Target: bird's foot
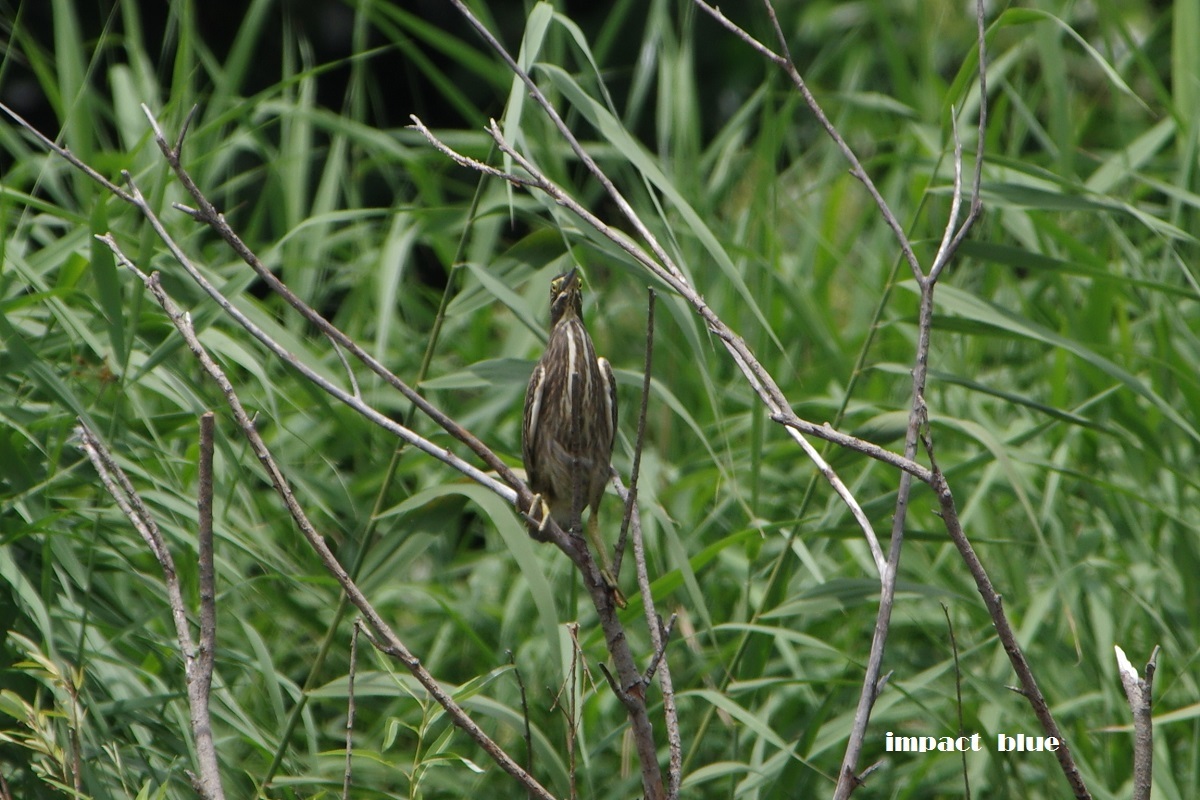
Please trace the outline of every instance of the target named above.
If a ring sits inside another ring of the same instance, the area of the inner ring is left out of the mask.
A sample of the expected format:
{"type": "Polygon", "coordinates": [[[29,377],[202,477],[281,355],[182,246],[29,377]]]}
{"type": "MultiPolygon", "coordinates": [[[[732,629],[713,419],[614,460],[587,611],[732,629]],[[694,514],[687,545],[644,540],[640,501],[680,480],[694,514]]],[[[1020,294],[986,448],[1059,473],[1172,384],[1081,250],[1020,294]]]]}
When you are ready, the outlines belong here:
{"type": "Polygon", "coordinates": [[[533,498],[524,514],[526,526],[531,537],[536,541],[545,542],[550,540],[546,530],[552,517],[550,509],[544,498],[539,494],[534,494],[533,498]]]}
{"type": "Polygon", "coordinates": [[[537,518],[536,512],[540,507],[541,515],[536,528],[539,533],[544,533],[551,515],[550,508],[540,493],[534,495],[528,514],[532,518],[537,518]]]}

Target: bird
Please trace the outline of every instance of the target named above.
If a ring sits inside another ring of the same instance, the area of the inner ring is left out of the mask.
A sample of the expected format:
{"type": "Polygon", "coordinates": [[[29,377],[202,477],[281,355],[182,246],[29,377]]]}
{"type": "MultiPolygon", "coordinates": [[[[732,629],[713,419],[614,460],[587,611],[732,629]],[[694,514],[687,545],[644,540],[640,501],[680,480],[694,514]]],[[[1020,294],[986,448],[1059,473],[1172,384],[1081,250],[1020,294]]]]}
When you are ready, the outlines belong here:
{"type": "Polygon", "coordinates": [[[579,271],[577,267],[555,277],[550,283],[550,331],[545,351],[535,366],[525,396],[522,436],[522,451],[529,488],[541,498],[541,525],[530,524],[530,533],[538,539],[549,516],[564,530],[578,534],[583,509],[591,509],[586,532],[601,563],[601,574],[618,606],[625,606],[598,529],[598,511],[611,471],[611,458],[618,418],[615,378],[608,360],[597,356],[582,317],[582,296],[579,271]]]}

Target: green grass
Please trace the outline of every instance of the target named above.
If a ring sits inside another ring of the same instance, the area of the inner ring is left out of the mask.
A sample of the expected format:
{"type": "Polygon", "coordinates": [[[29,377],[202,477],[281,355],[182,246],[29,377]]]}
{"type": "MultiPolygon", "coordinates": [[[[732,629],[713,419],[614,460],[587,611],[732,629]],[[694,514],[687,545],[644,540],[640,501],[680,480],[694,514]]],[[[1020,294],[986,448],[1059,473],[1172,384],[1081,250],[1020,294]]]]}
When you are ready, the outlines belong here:
{"type": "MultiPolygon", "coordinates": [[[[537,776],[558,796],[568,795],[567,728],[560,693],[573,659],[565,624],[578,619],[587,672],[578,679],[580,796],[629,797],[641,791],[623,712],[598,670],[604,643],[564,556],[530,541],[505,503],[413,450],[391,463],[396,442],[307,385],[237,328],[189,282],[138,215],[7,124],[0,125],[0,340],[0,756],[12,797],[68,797],[76,736],[81,797],[191,797],[192,750],[182,669],[158,568],[71,438],[78,417],[106,438],[160,520],[194,608],[197,414],[217,410],[218,665],[212,706],[227,795],[252,797],[278,757],[270,798],[340,796],[351,615],[339,611],[339,591],[288,521],[222,403],[156,305],[92,235],[111,231],[141,268],[157,268],[239,390],[313,519],[405,642],[519,761],[524,759],[516,667],[528,691],[537,776]],[[307,699],[286,742],[285,721],[307,699]]],[[[988,22],[990,110],[984,180],[985,216],[938,288],[928,399],[940,465],[1094,797],[1129,796],[1132,737],[1112,645],[1141,665],[1155,644],[1163,647],[1155,688],[1157,797],[1188,798],[1200,793],[1197,459],[1200,397],[1197,243],[1200,18],[1189,4],[1043,2],[996,10],[988,22]]],[[[317,27],[269,2],[251,3],[232,44],[204,40],[192,3],[174,2],[162,43],[126,0],[96,27],[69,2],[55,3],[53,39],[40,40],[17,14],[0,63],[0,86],[27,73],[50,101],[61,142],[113,180],[128,169],[187,252],[240,307],[310,365],[346,384],[339,357],[211,235],[170,206],[186,198],[163,165],[138,106],[146,102],[172,137],[193,104],[200,107],[183,149],[187,168],[244,239],[291,288],[517,466],[524,379],[544,340],[546,282],[568,262],[584,264],[590,331],[619,374],[622,422],[615,464],[628,477],[640,381],[648,275],[550,200],[459,169],[404,126],[416,112],[458,151],[502,165],[481,127],[492,117],[531,159],[611,225],[626,224],[498,60],[453,13],[423,20],[399,4],[349,3],[350,52],[324,56],[317,27]],[[407,108],[388,101],[395,84],[424,87],[407,108]]],[[[623,3],[598,20],[494,3],[475,9],[515,54],[523,43],[538,83],[723,320],[747,340],[802,416],[901,450],[915,344],[916,293],[890,231],[784,77],[686,3],[623,3]],[[545,23],[537,39],[522,40],[530,14],[545,23]]],[[[661,295],[640,500],[658,609],[681,616],[668,656],[678,690],[688,797],[788,798],[831,795],[867,657],[879,589],[867,548],[844,507],[761,406],[726,353],[679,297],[661,295]]],[[[929,261],[949,207],[952,108],[969,147],[977,108],[973,22],[958,4],[869,2],[782,4],[781,18],[804,76],[929,261]]],[[[887,759],[855,797],[962,797],[961,760],[883,753],[884,733],[939,736],[967,732],[1039,733],[970,578],[944,533],[930,491],[916,487],[884,670],[893,674],[874,711],[861,766],[887,759]],[[959,649],[962,709],[944,606],[959,649]]],[[[359,658],[355,797],[524,796],[397,666],[366,651],[359,658]]],[[[984,753],[966,760],[973,797],[1063,797],[1067,787],[1052,757],[984,753]]],[[[852,453],[826,452],[880,532],[890,527],[897,474],[852,453]]],[[[398,419],[411,413],[404,400],[361,373],[363,396],[398,419]]],[[[651,658],[637,599],[626,615],[635,654],[651,658]]],[[[762,10],[752,5],[736,19],[770,42],[762,10]]],[[[414,428],[448,447],[451,439],[418,416],[414,428]]],[[[607,499],[603,523],[614,532],[620,504],[607,499]]]]}

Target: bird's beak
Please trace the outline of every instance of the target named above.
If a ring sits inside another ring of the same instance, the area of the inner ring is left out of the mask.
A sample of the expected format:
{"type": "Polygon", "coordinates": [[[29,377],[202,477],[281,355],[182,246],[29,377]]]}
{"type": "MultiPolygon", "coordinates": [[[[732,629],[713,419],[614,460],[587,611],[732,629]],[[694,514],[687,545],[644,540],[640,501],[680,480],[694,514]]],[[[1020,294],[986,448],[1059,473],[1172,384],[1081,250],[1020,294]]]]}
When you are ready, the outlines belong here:
{"type": "Polygon", "coordinates": [[[562,291],[579,288],[580,282],[578,271],[578,267],[573,267],[564,277],[562,287],[562,291]]]}

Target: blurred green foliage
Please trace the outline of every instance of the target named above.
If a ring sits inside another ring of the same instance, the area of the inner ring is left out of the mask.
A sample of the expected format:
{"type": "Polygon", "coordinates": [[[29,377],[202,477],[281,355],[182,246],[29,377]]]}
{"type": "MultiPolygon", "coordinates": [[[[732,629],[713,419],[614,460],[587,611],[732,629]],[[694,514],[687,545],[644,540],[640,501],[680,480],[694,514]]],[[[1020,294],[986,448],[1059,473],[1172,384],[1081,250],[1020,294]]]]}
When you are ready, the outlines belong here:
{"type": "MultiPolygon", "coordinates": [[[[563,555],[527,541],[511,508],[460,476],[395,442],[315,390],[251,340],[189,282],[141,218],[7,122],[0,127],[0,769],[12,797],[190,797],[191,742],[182,669],[158,568],[72,441],[78,418],[105,437],[158,517],[195,604],[196,416],[216,409],[219,654],[213,699],[216,739],[229,797],[331,797],[340,795],[351,615],[284,513],[223,405],[153,301],[92,236],[111,231],[142,269],[156,269],[231,377],[314,520],[406,643],[518,760],[524,760],[517,668],[528,690],[537,776],[560,797],[569,794],[566,708],[577,702],[579,794],[625,798],[641,791],[621,707],[598,673],[604,645],[563,555]],[[585,672],[572,684],[570,622],[578,619],[585,672]]],[[[1197,454],[1200,358],[1196,261],[1200,13],[1194,3],[1035,0],[1020,7],[989,6],[985,215],[939,288],[927,399],[940,465],[1095,797],[1127,797],[1132,778],[1129,718],[1112,651],[1119,643],[1137,664],[1160,644],[1155,789],[1163,799],[1200,796],[1197,454]]],[[[287,285],[517,466],[523,382],[543,340],[547,279],[571,262],[584,264],[591,334],[619,373],[623,423],[615,463],[628,476],[641,376],[648,276],[612,245],[548,200],[456,167],[405,126],[415,112],[460,152],[501,164],[481,126],[494,116],[522,151],[611,225],[628,227],[511,76],[447,4],[252,2],[229,16],[191,2],[82,4],[59,0],[7,9],[0,92],[11,106],[26,97],[42,129],[114,181],[127,169],[192,258],[242,309],[305,361],[345,384],[339,356],[217,240],[170,204],[187,201],[149,138],[144,102],[172,137],[193,105],[200,107],[183,149],[188,170],[257,254],[287,285]]],[[[745,338],[802,415],[899,450],[910,397],[917,297],[890,230],[784,76],[688,2],[543,5],[478,1],[474,8],[515,54],[523,48],[538,83],[719,315],[745,338]]],[[[640,500],[657,604],[681,618],[668,654],[679,695],[687,797],[791,798],[830,795],[858,694],[878,601],[873,563],[852,520],[791,439],[770,421],[724,350],[677,297],[661,296],[640,500]]],[[[781,2],[780,17],[803,75],[928,261],[949,213],[953,117],[970,152],[978,106],[974,22],[966,2],[781,2]]],[[[884,734],[1038,733],[978,595],[934,513],[934,497],[916,488],[885,667],[892,677],[874,712],[862,766],[883,760],[856,798],[963,796],[960,758],[884,753],[884,734]]],[[[524,797],[394,664],[367,653],[359,661],[354,797],[524,797]]],[[[974,797],[1063,797],[1067,787],[1052,756],[979,753],[965,759],[974,797]]],[[[881,533],[889,530],[897,475],[864,457],[824,448],[881,533]]],[[[407,403],[363,373],[362,394],[384,412],[408,419],[407,403]]],[[[734,19],[774,48],[763,9],[746,3],[734,19]]],[[[626,615],[636,653],[651,658],[635,596],[626,615]]],[[[417,417],[416,430],[450,447],[448,436],[417,417]]],[[[609,497],[603,514],[614,537],[620,505],[609,497]]]]}

